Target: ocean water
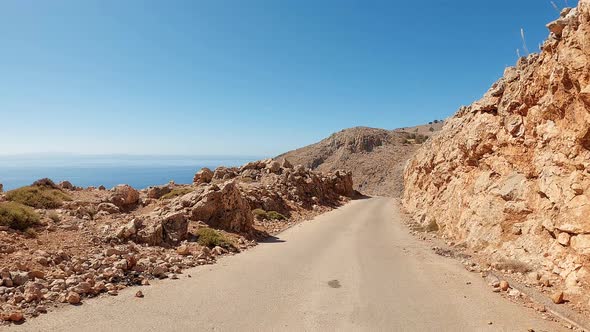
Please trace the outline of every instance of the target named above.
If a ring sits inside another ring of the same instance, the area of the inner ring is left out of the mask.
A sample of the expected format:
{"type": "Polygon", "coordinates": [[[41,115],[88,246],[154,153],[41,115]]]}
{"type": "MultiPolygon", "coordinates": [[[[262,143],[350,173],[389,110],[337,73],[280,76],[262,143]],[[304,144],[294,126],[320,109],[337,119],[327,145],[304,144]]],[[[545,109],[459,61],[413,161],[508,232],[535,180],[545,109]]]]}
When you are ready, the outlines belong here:
{"type": "Polygon", "coordinates": [[[192,179],[195,173],[203,167],[207,167],[213,169],[219,166],[229,167],[242,165],[250,161],[261,159],[263,157],[203,157],[181,156],[114,156],[0,156],[0,183],[4,185],[4,190],[9,190],[31,184],[35,180],[46,177],[58,182],[67,180],[76,186],[86,187],[103,185],[108,188],[121,184],[128,184],[139,189],[146,188],[153,185],[165,184],[172,180],[178,183],[192,183],[192,179]]]}

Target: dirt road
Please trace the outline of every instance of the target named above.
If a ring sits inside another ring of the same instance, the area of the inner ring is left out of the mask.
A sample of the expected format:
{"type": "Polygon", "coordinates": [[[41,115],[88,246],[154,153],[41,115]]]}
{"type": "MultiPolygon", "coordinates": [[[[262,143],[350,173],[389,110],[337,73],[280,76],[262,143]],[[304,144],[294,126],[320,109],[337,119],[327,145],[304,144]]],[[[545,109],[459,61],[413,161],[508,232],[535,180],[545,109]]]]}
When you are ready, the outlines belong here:
{"type": "Polygon", "coordinates": [[[509,302],[493,292],[477,274],[469,273],[457,261],[435,255],[426,244],[413,238],[400,222],[393,200],[382,198],[355,201],[339,209],[285,231],[278,238],[239,255],[221,259],[218,264],[189,270],[177,280],[156,281],[150,286],[127,289],[118,296],[88,300],[80,307],[66,307],[8,330],[47,331],[322,331],[528,331],[562,331],[560,325],[542,320],[534,311],[509,302]],[[134,293],[141,288],[146,298],[134,298],[134,293]]]}

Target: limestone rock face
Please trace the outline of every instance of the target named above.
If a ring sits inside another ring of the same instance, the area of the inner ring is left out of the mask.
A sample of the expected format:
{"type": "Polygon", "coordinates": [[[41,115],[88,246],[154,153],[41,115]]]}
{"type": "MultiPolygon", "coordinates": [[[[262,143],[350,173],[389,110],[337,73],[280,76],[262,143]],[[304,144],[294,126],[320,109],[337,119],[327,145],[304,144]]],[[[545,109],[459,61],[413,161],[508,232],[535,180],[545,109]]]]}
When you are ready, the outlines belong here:
{"type": "Polygon", "coordinates": [[[524,261],[538,269],[557,272],[560,277],[588,282],[590,241],[590,130],[590,2],[581,0],[577,9],[566,10],[559,20],[548,25],[552,35],[543,45],[542,52],[520,59],[517,65],[506,69],[502,78],[494,84],[481,100],[461,109],[445,123],[443,130],[424,145],[408,163],[405,173],[405,191],[402,202],[415,219],[425,224],[437,222],[443,235],[493,255],[524,261]]]}

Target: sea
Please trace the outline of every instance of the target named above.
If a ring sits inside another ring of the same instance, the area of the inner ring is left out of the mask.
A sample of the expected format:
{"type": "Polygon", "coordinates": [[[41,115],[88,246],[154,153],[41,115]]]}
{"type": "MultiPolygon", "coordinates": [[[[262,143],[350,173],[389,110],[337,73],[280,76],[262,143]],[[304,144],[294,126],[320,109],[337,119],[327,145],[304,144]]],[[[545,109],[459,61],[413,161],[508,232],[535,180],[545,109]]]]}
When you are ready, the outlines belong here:
{"type": "Polygon", "coordinates": [[[233,167],[242,165],[248,162],[265,158],[262,156],[144,156],[110,155],[91,156],[69,155],[36,155],[0,156],[0,184],[4,185],[4,191],[28,185],[40,178],[50,178],[56,183],[66,180],[79,187],[98,186],[103,185],[107,188],[111,188],[119,184],[128,184],[135,188],[140,189],[155,185],[165,184],[171,181],[181,184],[191,183],[195,173],[203,167],[214,169],[219,166],[233,167]]]}

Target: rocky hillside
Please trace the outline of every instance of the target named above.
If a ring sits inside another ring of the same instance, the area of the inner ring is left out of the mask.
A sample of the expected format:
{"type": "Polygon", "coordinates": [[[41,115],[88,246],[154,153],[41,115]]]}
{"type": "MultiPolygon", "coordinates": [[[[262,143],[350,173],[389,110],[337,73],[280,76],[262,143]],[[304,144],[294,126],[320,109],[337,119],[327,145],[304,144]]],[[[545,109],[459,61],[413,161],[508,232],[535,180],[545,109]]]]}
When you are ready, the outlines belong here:
{"type": "Polygon", "coordinates": [[[20,322],[25,318],[45,313],[58,303],[78,304],[85,297],[93,297],[105,293],[115,296],[120,289],[137,284],[148,285],[152,278],[179,278],[184,268],[214,263],[217,256],[236,253],[256,244],[256,240],[265,238],[303,219],[309,218],[338,206],[355,195],[350,173],[338,172],[322,174],[289,163],[266,160],[249,163],[239,168],[218,167],[215,171],[204,169],[195,174],[194,183],[190,185],[167,184],[139,191],[127,185],[121,185],[107,191],[104,187],[81,189],[66,181],[57,185],[47,178],[28,186],[0,194],[0,327],[5,322],[20,322]]]}
{"type": "Polygon", "coordinates": [[[590,0],[581,0],[577,8],[563,10],[559,19],[547,25],[551,35],[542,46],[542,52],[521,58],[515,67],[506,68],[503,78],[496,82],[481,100],[459,110],[455,116],[447,121],[441,133],[426,143],[409,163],[405,173],[404,205],[417,221],[458,243],[488,254],[493,262],[511,262],[530,271],[529,280],[544,287],[554,285],[551,291],[565,291],[565,298],[575,305],[586,306],[590,304],[590,166],[590,0]]]}
{"type": "Polygon", "coordinates": [[[441,129],[443,121],[437,121],[427,125],[397,129],[392,131],[365,127],[357,127],[343,130],[317,143],[281,155],[275,158],[280,161],[285,158],[293,162],[323,172],[327,172],[342,169],[352,172],[356,190],[366,195],[400,196],[403,190],[403,169],[408,159],[431,134],[441,129]]]}

